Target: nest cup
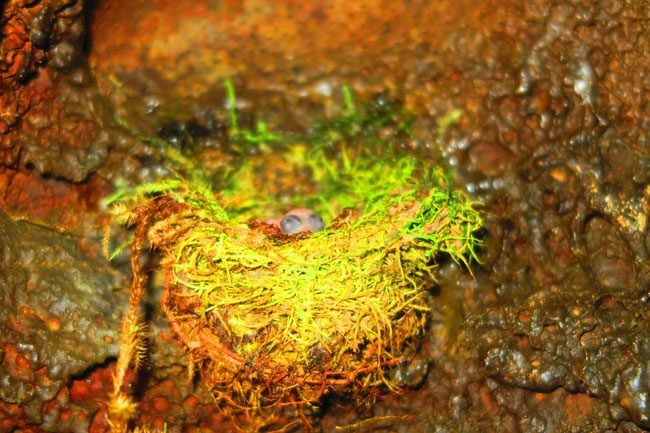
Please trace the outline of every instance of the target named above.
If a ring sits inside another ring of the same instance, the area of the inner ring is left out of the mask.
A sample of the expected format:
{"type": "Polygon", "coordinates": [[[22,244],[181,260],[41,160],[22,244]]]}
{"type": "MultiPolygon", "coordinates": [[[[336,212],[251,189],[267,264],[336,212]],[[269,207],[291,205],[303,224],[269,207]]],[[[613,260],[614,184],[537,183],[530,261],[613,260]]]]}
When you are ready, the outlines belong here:
{"type": "MultiPolygon", "coordinates": [[[[165,280],[162,305],[173,329],[189,355],[190,366],[199,370],[225,413],[261,429],[282,424],[282,419],[296,415],[307,431],[310,424],[303,411],[332,391],[363,399],[372,398],[379,390],[396,389],[390,370],[405,365],[417,350],[429,320],[430,288],[435,282],[431,270],[441,252],[462,263],[475,256],[476,239],[473,234],[483,223],[471,199],[453,190],[429,157],[406,154],[398,143],[414,137],[411,128],[412,116],[404,109],[381,98],[360,110],[356,108],[350,89],[344,86],[344,113],[316,124],[307,136],[281,136],[271,133],[261,121],[254,131],[238,128],[233,85],[227,80],[231,139],[245,155],[232,167],[227,163],[207,171],[176,149],[120,123],[138,137],[160,148],[167,158],[179,167],[179,174],[129,188],[119,188],[105,201],[118,222],[134,228],[133,236],[112,253],[113,258],[127,245],[131,252],[132,279],[129,313],[123,323],[115,389],[120,390],[128,363],[137,357],[141,331],[138,308],[146,287],[146,270],[140,260],[147,242],[161,253],[165,280]],[[290,207],[309,208],[326,217],[325,231],[288,237],[261,221],[290,207]],[[295,409],[295,413],[278,410],[286,406],[295,409]]],[[[108,257],[110,239],[108,231],[103,243],[108,257]]],[[[441,119],[441,131],[452,118],[441,119]]],[[[119,403],[124,395],[117,393],[113,400],[119,403]]]]}
{"type": "Polygon", "coordinates": [[[154,224],[149,232],[149,238],[163,253],[166,278],[163,306],[172,325],[205,380],[225,406],[260,411],[291,405],[316,404],[326,392],[337,391],[365,398],[381,385],[392,386],[386,373],[416,350],[428,318],[428,288],[433,281],[430,273],[434,256],[441,251],[454,252],[453,257],[462,259],[472,249],[474,240],[471,233],[480,221],[464,196],[434,188],[429,190],[412,190],[390,193],[376,201],[377,205],[362,213],[344,212],[322,232],[294,237],[282,236],[260,222],[244,223],[235,218],[224,217],[217,199],[184,200],[179,205],[178,194],[156,198],[158,207],[174,208],[170,215],[154,224]]]}

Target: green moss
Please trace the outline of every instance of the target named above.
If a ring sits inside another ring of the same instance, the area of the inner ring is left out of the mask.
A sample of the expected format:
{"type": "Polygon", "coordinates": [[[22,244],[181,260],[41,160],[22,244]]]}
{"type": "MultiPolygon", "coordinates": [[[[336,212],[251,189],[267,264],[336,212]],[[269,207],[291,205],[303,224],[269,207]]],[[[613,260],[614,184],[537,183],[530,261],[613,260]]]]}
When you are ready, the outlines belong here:
{"type": "MultiPolygon", "coordinates": [[[[255,334],[273,323],[276,339],[267,343],[287,347],[292,340],[298,343],[290,354],[291,360],[304,362],[314,344],[325,346],[336,340],[332,334],[342,332],[333,324],[342,324],[340,313],[358,311],[361,300],[368,309],[367,323],[362,321],[341,334],[348,336],[342,346],[357,351],[360,343],[356,333],[363,331],[364,338],[380,332],[390,334],[390,320],[402,311],[404,304],[415,303],[419,309],[426,310],[426,302],[413,300],[425,288],[410,276],[429,272],[429,259],[439,252],[448,252],[454,259],[463,261],[474,253],[475,239],[472,234],[480,222],[469,201],[455,193],[435,189],[423,190],[405,182],[391,185],[401,190],[380,195],[361,189],[340,190],[336,198],[343,203],[367,193],[373,200],[363,206],[359,214],[344,223],[295,241],[274,239],[247,227],[239,214],[221,208],[216,215],[212,210],[219,207],[218,201],[195,193],[189,188],[175,191],[170,195],[178,202],[191,203],[184,236],[174,239],[173,281],[193,291],[201,301],[204,313],[214,312],[236,337],[243,339],[251,333],[255,334]],[[316,315],[312,309],[329,306],[316,315]],[[219,217],[225,211],[226,218],[219,217]],[[227,317],[220,316],[226,310],[227,317]]],[[[260,345],[250,345],[248,350],[259,351],[260,345]]],[[[156,243],[165,243],[163,234],[156,243]]],[[[252,353],[238,353],[248,357],[252,353]]]]}
{"type": "Polygon", "coordinates": [[[119,191],[107,200],[122,222],[147,226],[148,241],[162,252],[166,271],[167,313],[190,353],[220,397],[243,407],[257,407],[290,401],[315,402],[328,388],[362,393],[385,381],[384,370],[416,347],[427,322],[429,304],[427,290],[437,255],[444,252],[460,263],[476,257],[474,233],[482,224],[474,203],[462,193],[452,189],[440,168],[397,149],[395,136],[410,136],[410,114],[384,103],[357,110],[350,90],[344,87],[345,105],[341,117],[316,125],[310,136],[286,137],[271,133],[263,123],[253,132],[240,129],[234,105],[234,89],[227,82],[232,138],[244,146],[255,146],[256,156],[247,156],[238,170],[220,181],[217,190],[206,180],[210,177],[184,157],[172,154],[183,175],[119,191]],[[285,237],[262,223],[264,217],[294,206],[311,208],[325,216],[327,229],[307,236],[285,237]],[[279,181],[299,173],[305,193],[288,195],[269,184],[267,176],[278,171],[283,173],[279,181]]]}

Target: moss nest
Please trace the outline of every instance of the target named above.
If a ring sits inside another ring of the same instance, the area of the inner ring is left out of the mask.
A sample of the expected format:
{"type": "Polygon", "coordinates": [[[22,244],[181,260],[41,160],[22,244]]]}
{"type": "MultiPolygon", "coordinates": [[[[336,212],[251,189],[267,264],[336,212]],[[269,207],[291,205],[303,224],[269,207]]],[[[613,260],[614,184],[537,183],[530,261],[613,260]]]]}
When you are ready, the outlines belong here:
{"type": "MultiPolygon", "coordinates": [[[[431,286],[435,283],[431,271],[441,253],[463,263],[475,255],[475,231],[482,223],[471,199],[450,188],[441,171],[413,156],[389,152],[379,144],[355,147],[321,145],[307,142],[260,148],[257,157],[248,159],[215,192],[204,175],[181,176],[121,191],[109,200],[120,220],[136,226],[135,246],[148,242],[162,253],[165,280],[162,304],[172,327],[204,379],[224,406],[261,414],[289,405],[298,408],[318,403],[324,394],[334,391],[364,398],[385,387],[394,388],[387,373],[417,349],[428,322],[431,286]],[[308,206],[325,217],[326,228],[313,234],[285,235],[276,227],[264,222],[264,217],[297,204],[308,206]],[[258,180],[271,170],[276,174],[281,171],[308,173],[307,195],[281,196],[270,186],[261,189],[258,180]],[[282,160],[269,167],[264,163],[272,158],[282,160]]],[[[139,245],[132,260],[138,260],[139,245]]]]}

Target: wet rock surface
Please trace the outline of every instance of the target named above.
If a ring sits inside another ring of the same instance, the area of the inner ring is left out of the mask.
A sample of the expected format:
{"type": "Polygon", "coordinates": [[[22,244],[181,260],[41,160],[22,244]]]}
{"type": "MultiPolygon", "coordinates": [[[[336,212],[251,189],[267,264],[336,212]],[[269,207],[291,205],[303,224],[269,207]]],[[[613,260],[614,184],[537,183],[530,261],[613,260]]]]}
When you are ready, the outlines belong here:
{"type": "Polygon", "coordinates": [[[84,48],[86,23],[82,1],[65,0],[26,2],[13,0],[4,3],[2,13],[0,47],[0,100],[2,107],[0,118],[0,160],[4,165],[14,167],[21,165],[35,168],[39,173],[78,182],[83,181],[106,160],[109,149],[114,143],[110,128],[111,120],[85,60],[84,48]]]}
{"type": "MultiPolygon", "coordinates": [[[[0,72],[3,111],[0,142],[2,164],[51,175],[46,191],[53,191],[52,183],[92,178],[143,180],[163,171],[153,146],[114,128],[111,110],[126,117],[137,129],[160,135],[181,148],[185,146],[204,161],[227,161],[223,79],[234,77],[244,126],[263,118],[273,128],[303,131],[315,118],[340,107],[339,86],[350,84],[361,100],[381,92],[402,100],[417,114],[415,151],[431,156],[439,153],[455,172],[457,184],[482,201],[486,224],[481,264],[472,265],[473,277],[455,264],[440,263],[433,325],[420,353],[396,372],[408,390],[363,408],[342,407],[340,401],[327,404],[316,426],[325,432],[344,425],[345,431],[520,432],[603,432],[636,433],[650,429],[650,277],[648,216],[650,212],[650,10],[646,2],[633,0],[501,2],[478,1],[406,3],[371,0],[297,6],[290,2],[132,2],[111,0],[96,5],[88,31],[92,36],[87,68],[81,46],[81,2],[9,2],[3,14],[3,33],[17,36],[1,40],[6,59],[17,59],[0,72]],[[441,137],[436,136],[437,121],[452,109],[461,109],[463,117],[441,137]],[[49,45],[38,45],[41,28],[52,37],[49,45]],[[29,80],[17,80],[20,71],[28,71],[29,80]]],[[[3,218],[0,227],[4,263],[18,263],[16,272],[0,275],[4,298],[2,411],[18,424],[0,424],[4,432],[18,425],[38,425],[53,430],[65,430],[69,424],[41,417],[43,402],[60,407],[83,407],[95,431],[102,431],[101,413],[88,386],[108,381],[110,366],[99,367],[87,378],[69,378],[115,354],[115,346],[100,339],[117,334],[116,310],[104,311],[107,302],[118,306],[112,273],[82,254],[64,236],[3,218]],[[65,352],[56,341],[72,319],[45,300],[64,299],[81,312],[86,325],[99,313],[105,322],[83,341],[66,334],[75,351],[65,352]],[[50,281],[51,267],[65,252],[69,270],[54,278],[46,298],[28,291],[29,281],[50,281]]],[[[181,384],[177,353],[163,349],[147,384],[140,420],[144,423],[217,427],[225,421],[214,415],[206,392],[192,398],[190,385],[181,384]]],[[[2,207],[29,211],[9,181],[2,207]]],[[[100,195],[100,186],[78,193],[100,195]]]]}
{"type": "MultiPolygon", "coordinates": [[[[126,280],[109,268],[103,260],[87,256],[77,244],[65,235],[25,222],[16,222],[0,212],[0,285],[2,289],[0,301],[0,334],[2,339],[0,373],[0,431],[11,431],[15,428],[32,426],[53,431],[59,428],[59,410],[56,399],[71,378],[117,355],[119,336],[118,332],[122,311],[118,305],[126,301],[126,293],[117,291],[126,280]]],[[[83,418],[75,431],[83,430],[83,418]]],[[[68,403],[67,396],[61,404],[64,408],[68,403]]]]}
{"type": "Polygon", "coordinates": [[[637,299],[609,294],[594,299],[589,290],[568,286],[565,294],[558,286],[550,293],[534,295],[521,305],[493,308],[482,314],[474,316],[468,321],[468,333],[473,334],[472,345],[477,344],[476,353],[487,376],[504,385],[542,393],[552,392],[560,388],[573,394],[584,394],[607,402],[609,414],[616,421],[631,421],[643,427],[648,427],[647,386],[646,374],[648,366],[647,347],[650,336],[649,316],[642,303],[637,299]]]}

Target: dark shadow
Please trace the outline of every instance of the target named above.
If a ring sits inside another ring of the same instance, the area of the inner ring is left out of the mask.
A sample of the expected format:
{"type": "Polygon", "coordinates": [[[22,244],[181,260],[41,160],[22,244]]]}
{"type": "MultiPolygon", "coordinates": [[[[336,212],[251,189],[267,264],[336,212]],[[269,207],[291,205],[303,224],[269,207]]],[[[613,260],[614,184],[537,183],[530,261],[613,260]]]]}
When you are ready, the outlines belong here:
{"type": "Polygon", "coordinates": [[[96,371],[108,368],[109,366],[117,361],[117,357],[108,357],[103,362],[94,364],[91,365],[80,373],[75,375],[71,375],[68,380],[68,385],[75,381],[89,379],[92,374],[96,371]]]}
{"type": "Polygon", "coordinates": [[[84,15],[85,37],[82,48],[84,56],[87,58],[92,50],[92,41],[91,30],[93,23],[95,10],[97,9],[98,1],[96,0],[86,0],[84,6],[84,15]]]}

